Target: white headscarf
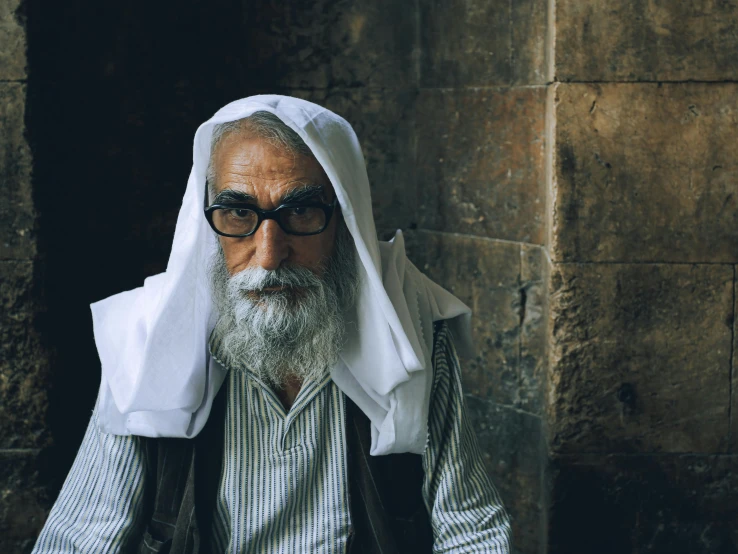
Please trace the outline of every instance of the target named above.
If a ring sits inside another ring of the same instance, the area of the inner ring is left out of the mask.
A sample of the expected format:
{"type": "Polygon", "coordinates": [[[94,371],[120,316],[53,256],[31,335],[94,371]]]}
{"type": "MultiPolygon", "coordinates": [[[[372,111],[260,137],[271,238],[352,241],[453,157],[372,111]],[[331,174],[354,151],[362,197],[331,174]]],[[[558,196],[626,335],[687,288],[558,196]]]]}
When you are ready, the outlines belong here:
{"type": "Polygon", "coordinates": [[[193,166],[178,219],[172,249],[166,272],[146,279],[143,287],[113,296],[92,305],[95,338],[102,366],[102,381],[98,407],[100,427],[105,432],[122,435],[193,437],[204,427],[212,402],[225,377],[225,371],[208,353],[207,342],[217,316],[212,305],[208,267],[218,243],[203,214],[204,188],[214,126],[246,117],[259,110],[274,113],[304,140],[331,181],[358,252],[360,284],[355,317],[358,325],[350,330],[338,364],[330,371],[335,384],[364,411],[372,423],[372,455],[406,452],[422,453],[426,442],[429,399],[433,379],[431,361],[434,321],[449,319],[457,347],[471,352],[470,311],[463,303],[419,272],[406,257],[402,232],[398,231],[391,242],[378,242],[371,207],[370,189],[362,152],[353,129],[343,118],[317,105],[291,97],[266,95],[245,98],[225,106],[197,130],[194,142],[193,166]]]}

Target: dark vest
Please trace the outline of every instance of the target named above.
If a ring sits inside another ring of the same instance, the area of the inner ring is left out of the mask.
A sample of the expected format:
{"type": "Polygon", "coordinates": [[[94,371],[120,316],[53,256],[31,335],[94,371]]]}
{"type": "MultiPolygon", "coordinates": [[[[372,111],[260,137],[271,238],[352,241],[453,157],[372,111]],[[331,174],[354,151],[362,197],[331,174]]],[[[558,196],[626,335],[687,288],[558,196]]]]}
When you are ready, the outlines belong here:
{"type": "MultiPolygon", "coordinates": [[[[140,542],[132,551],[141,554],[209,554],[209,538],[218,490],[222,461],[226,395],[224,385],[216,397],[210,417],[203,431],[194,439],[144,438],[148,478],[149,487],[147,526],[140,542]]],[[[432,551],[432,527],[422,497],[423,470],[420,455],[400,454],[374,457],[369,455],[371,441],[370,422],[363,412],[346,396],[346,413],[347,468],[350,512],[352,525],[348,550],[349,554],[426,554],[432,551]]]]}

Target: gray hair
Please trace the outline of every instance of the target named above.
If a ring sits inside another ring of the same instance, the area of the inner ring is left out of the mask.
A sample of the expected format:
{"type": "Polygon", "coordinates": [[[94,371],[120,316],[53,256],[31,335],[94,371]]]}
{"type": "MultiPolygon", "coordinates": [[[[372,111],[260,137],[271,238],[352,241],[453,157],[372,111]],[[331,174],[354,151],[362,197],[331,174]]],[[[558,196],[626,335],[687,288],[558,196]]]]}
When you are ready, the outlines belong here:
{"type": "Polygon", "coordinates": [[[311,150],[299,135],[274,114],[266,111],[258,111],[245,118],[230,122],[219,124],[214,127],[211,142],[210,157],[207,172],[207,178],[212,188],[215,181],[215,170],[213,164],[213,156],[220,142],[232,133],[237,133],[243,136],[257,137],[262,138],[277,148],[285,150],[294,156],[299,155],[313,157],[311,150]]]}
{"type": "Polygon", "coordinates": [[[226,368],[243,371],[248,369],[269,385],[281,388],[289,377],[319,381],[337,362],[346,337],[347,324],[344,318],[346,311],[355,305],[361,281],[356,250],[352,237],[344,221],[340,220],[337,227],[335,247],[332,256],[324,262],[322,276],[318,276],[305,267],[288,265],[269,271],[259,267],[245,269],[233,276],[228,273],[222,248],[218,248],[212,261],[210,269],[213,299],[220,317],[209,339],[212,353],[226,368]],[[265,294],[262,289],[283,285],[286,289],[265,294]]]}

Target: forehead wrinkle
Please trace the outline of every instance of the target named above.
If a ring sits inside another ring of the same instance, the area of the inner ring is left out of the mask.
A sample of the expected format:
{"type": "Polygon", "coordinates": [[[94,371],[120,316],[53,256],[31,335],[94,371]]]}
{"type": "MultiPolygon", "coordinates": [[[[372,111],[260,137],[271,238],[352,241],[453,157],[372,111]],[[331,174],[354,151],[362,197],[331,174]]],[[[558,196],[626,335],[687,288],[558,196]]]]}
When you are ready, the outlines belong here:
{"type": "MultiPolygon", "coordinates": [[[[226,152],[231,153],[226,161],[227,165],[238,167],[253,167],[261,174],[279,174],[293,171],[297,163],[297,155],[272,145],[267,141],[261,140],[255,145],[234,145],[224,144],[218,151],[218,161],[222,162],[226,152]],[[265,161],[264,157],[260,155],[260,150],[265,150],[268,154],[267,158],[274,161],[265,161]]],[[[239,137],[233,137],[236,141],[239,137]]],[[[240,137],[244,139],[250,137],[240,137]]]]}
{"type": "Polygon", "coordinates": [[[215,186],[219,189],[218,182],[224,183],[231,182],[253,187],[254,185],[250,178],[262,179],[271,181],[275,181],[284,175],[292,173],[295,169],[297,162],[296,156],[288,154],[273,146],[260,144],[256,147],[236,144],[229,144],[233,140],[239,140],[237,136],[229,136],[218,147],[215,153],[215,186]],[[273,157],[260,155],[259,149],[265,146],[270,150],[273,157]]]}
{"type": "Polygon", "coordinates": [[[324,194],[330,184],[319,163],[310,157],[305,164],[304,156],[295,155],[264,142],[230,136],[219,146],[215,165],[216,193],[222,190],[231,189],[248,192],[270,205],[279,203],[279,199],[288,195],[296,189],[315,186],[322,187],[324,194]]]}
{"type": "Polygon", "coordinates": [[[255,177],[263,179],[273,180],[277,179],[279,175],[287,174],[292,172],[293,168],[288,169],[275,164],[270,164],[270,166],[265,168],[263,163],[259,164],[247,163],[232,163],[224,164],[223,173],[226,175],[232,175],[242,177],[255,177]]]}
{"type": "MultiPolygon", "coordinates": [[[[281,196],[312,189],[321,194],[325,192],[326,188],[325,184],[308,177],[300,177],[285,180],[278,177],[272,178],[256,178],[260,180],[276,182],[275,190],[283,190],[281,196]]],[[[221,185],[216,187],[216,191],[237,190],[241,188],[252,189],[256,189],[260,188],[248,175],[240,173],[226,172],[222,179],[219,180],[221,185]],[[238,189],[232,187],[235,185],[238,189]]]]}
{"type": "Polygon", "coordinates": [[[264,181],[271,184],[275,184],[280,188],[296,183],[309,185],[313,183],[313,179],[305,176],[299,176],[290,178],[294,168],[285,168],[273,165],[265,171],[260,170],[263,168],[254,167],[252,164],[229,164],[229,166],[221,169],[218,176],[218,180],[224,189],[231,185],[240,185],[252,188],[258,188],[257,181],[264,181]]]}

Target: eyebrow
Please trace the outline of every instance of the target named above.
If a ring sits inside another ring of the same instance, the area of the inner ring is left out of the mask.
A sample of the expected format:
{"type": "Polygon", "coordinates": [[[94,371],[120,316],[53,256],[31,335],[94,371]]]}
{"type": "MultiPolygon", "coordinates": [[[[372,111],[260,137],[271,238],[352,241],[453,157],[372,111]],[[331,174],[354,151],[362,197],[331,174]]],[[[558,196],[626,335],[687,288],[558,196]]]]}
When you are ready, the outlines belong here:
{"type": "MultiPolygon", "coordinates": [[[[322,200],[325,192],[325,186],[316,184],[305,184],[286,193],[279,201],[279,205],[285,204],[310,202],[318,200],[322,200]]],[[[230,189],[225,189],[216,195],[212,204],[246,203],[253,204],[257,204],[257,199],[253,196],[244,192],[230,189]]]]}
{"type": "Polygon", "coordinates": [[[213,201],[213,204],[240,203],[249,203],[256,204],[256,198],[249,194],[243,192],[230,189],[225,189],[216,195],[213,201]]]}
{"type": "Polygon", "coordinates": [[[325,188],[323,185],[313,184],[305,184],[300,187],[287,192],[280,200],[280,204],[296,203],[311,202],[317,200],[322,200],[325,192],[325,188]]]}

